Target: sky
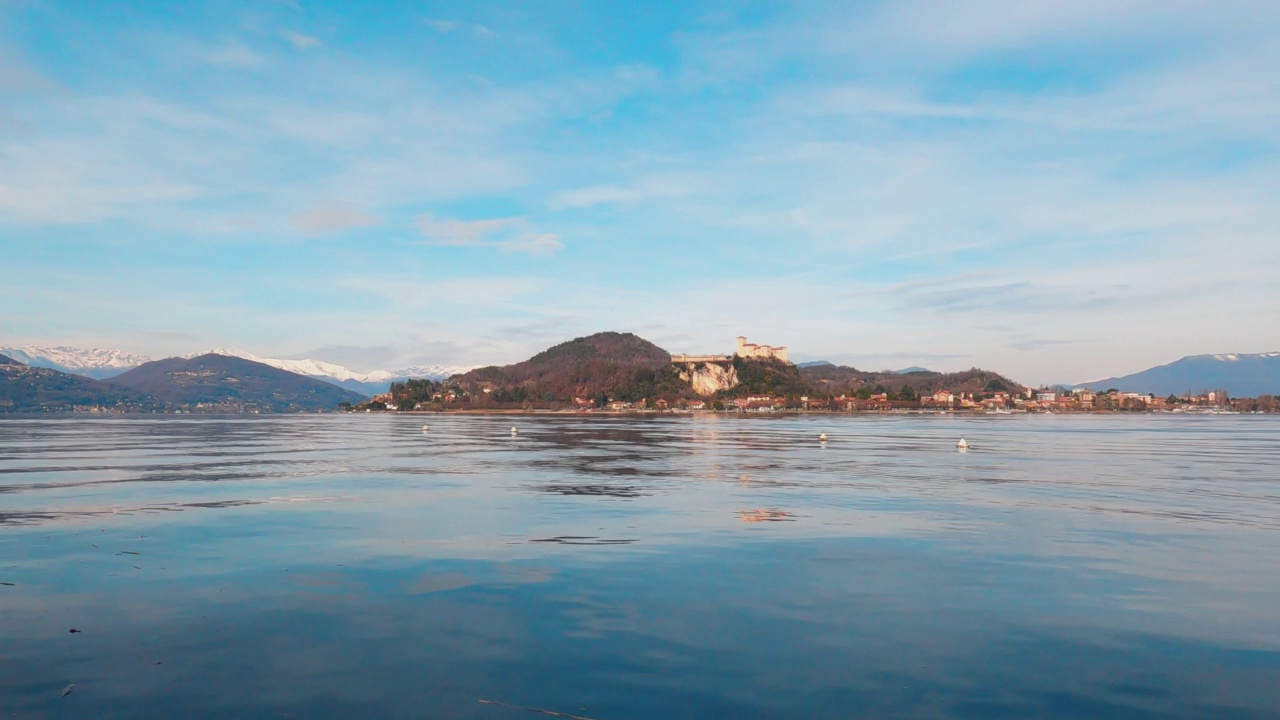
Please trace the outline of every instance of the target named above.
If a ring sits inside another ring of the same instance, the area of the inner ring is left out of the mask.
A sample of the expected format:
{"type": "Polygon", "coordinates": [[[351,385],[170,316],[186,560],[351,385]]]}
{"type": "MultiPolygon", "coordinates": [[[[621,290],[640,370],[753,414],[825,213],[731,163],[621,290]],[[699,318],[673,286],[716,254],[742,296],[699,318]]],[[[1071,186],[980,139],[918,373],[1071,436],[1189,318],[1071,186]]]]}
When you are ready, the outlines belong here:
{"type": "Polygon", "coordinates": [[[734,2],[355,3],[290,0],[155,2],[0,0],[0,343],[118,348],[159,357],[222,346],[243,347],[262,356],[323,359],[363,371],[426,363],[465,365],[515,362],[559,341],[603,330],[632,331],[675,353],[730,352],[737,336],[790,348],[792,361],[827,360],[863,368],[994,369],[1024,383],[1074,382],[1123,374],[1193,354],[1280,351],[1280,2],[1149,0],[734,2]]]}

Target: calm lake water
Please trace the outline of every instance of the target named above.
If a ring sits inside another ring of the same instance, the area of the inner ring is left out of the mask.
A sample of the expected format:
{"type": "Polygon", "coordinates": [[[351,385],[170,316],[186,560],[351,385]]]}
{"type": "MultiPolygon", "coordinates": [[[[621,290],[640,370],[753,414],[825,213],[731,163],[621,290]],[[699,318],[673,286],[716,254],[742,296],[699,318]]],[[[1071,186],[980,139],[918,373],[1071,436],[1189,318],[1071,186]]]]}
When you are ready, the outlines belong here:
{"type": "Polygon", "coordinates": [[[0,718],[536,718],[530,707],[602,720],[687,718],[1280,718],[1280,417],[853,417],[608,419],[360,416],[0,420],[0,617],[0,718]],[[973,445],[965,455],[953,447],[962,435],[973,445]]]}

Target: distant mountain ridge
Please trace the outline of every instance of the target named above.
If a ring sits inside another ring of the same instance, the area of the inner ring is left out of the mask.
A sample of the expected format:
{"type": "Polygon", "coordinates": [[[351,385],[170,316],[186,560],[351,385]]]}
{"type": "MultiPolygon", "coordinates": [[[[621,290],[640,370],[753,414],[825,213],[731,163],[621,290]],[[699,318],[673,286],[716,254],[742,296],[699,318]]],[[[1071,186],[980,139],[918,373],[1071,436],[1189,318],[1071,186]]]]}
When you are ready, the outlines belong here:
{"type": "Polygon", "coordinates": [[[185,360],[207,354],[213,354],[234,357],[264,364],[301,375],[307,376],[367,395],[379,394],[388,390],[392,382],[410,379],[421,379],[440,380],[472,370],[472,366],[427,365],[412,366],[392,371],[376,370],[366,373],[357,372],[336,364],[312,359],[298,360],[262,357],[238,348],[225,348],[219,347],[203,353],[195,353],[182,356],[185,360]]]}
{"type": "Polygon", "coordinates": [[[28,366],[47,368],[98,379],[110,378],[152,360],[147,356],[120,350],[96,348],[48,347],[28,345],[20,347],[0,347],[0,353],[28,366]]]}
{"type": "Polygon", "coordinates": [[[1267,394],[1280,395],[1280,352],[1253,354],[1224,354],[1188,356],[1174,362],[1127,375],[1078,384],[1076,387],[1085,387],[1096,390],[1116,389],[1163,396],[1171,394],[1196,393],[1207,390],[1224,389],[1232,396],[1251,397],[1267,394]]]}
{"type": "Polygon", "coordinates": [[[29,366],[0,354],[0,413],[70,412],[78,410],[104,408],[115,411],[148,412],[165,409],[164,403],[141,392],[116,386],[109,383],[48,368],[29,366]]]}
{"type": "MultiPolygon", "coordinates": [[[[180,357],[187,359],[211,353],[258,362],[290,372],[314,378],[367,395],[385,392],[392,382],[409,378],[442,379],[471,370],[474,366],[419,365],[393,370],[376,370],[365,373],[354,371],[337,364],[313,359],[300,359],[265,358],[242,349],[220,347],[206,352],[190,353],[180,357]]],[[[0,348],[0,353],[29,366],[42,367],[96,379],[108,379],[154,360],[146,355],[120,350],[96,348],[50,347],[28,345],[19,347],[0,348]]]]}
{"type": "Polygon", "coordinates": [[[113,379],[112,384],[141,392],[176,406],[209,406],[226,411],[288,412],[334,410],[341,402],[356,403],[364,399],[361,394],[338,387],[332,384],[253,361],[226,355],[206,354],[192,358],[169,358],[144,364],[113,379]]]}

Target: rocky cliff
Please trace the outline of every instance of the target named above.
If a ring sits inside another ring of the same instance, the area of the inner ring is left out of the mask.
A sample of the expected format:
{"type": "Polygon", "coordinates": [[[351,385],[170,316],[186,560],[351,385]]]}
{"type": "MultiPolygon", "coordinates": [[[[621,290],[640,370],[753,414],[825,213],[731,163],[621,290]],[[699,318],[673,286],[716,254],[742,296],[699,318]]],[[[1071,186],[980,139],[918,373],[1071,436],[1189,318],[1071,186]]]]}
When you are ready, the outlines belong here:
{"type": "Polygon", "coordinates": [[[710,396],[722,391],[735,387],[740,383],[735,366],[730,362],[721,363],[707,362],[696,362],[694,363],[677,363],[680,379],[690,384],[693,390],[701,396],[710,396]]]}

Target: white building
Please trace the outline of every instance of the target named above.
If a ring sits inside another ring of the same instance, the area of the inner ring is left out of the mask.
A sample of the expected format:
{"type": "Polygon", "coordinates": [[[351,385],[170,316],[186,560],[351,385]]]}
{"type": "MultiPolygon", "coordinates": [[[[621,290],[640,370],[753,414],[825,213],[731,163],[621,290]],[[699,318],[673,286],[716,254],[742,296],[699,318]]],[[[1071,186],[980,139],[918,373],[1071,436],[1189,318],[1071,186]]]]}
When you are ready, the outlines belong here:
{"type": "Polygon", "coordinates": [[[736,354],[741,357],[746,358],[770,358],[788,362],[788,353],[786,347],[777,347],[773,346],[748,343],[746,336],[739,336],[737,339],[737,347],[736,354]]]}

